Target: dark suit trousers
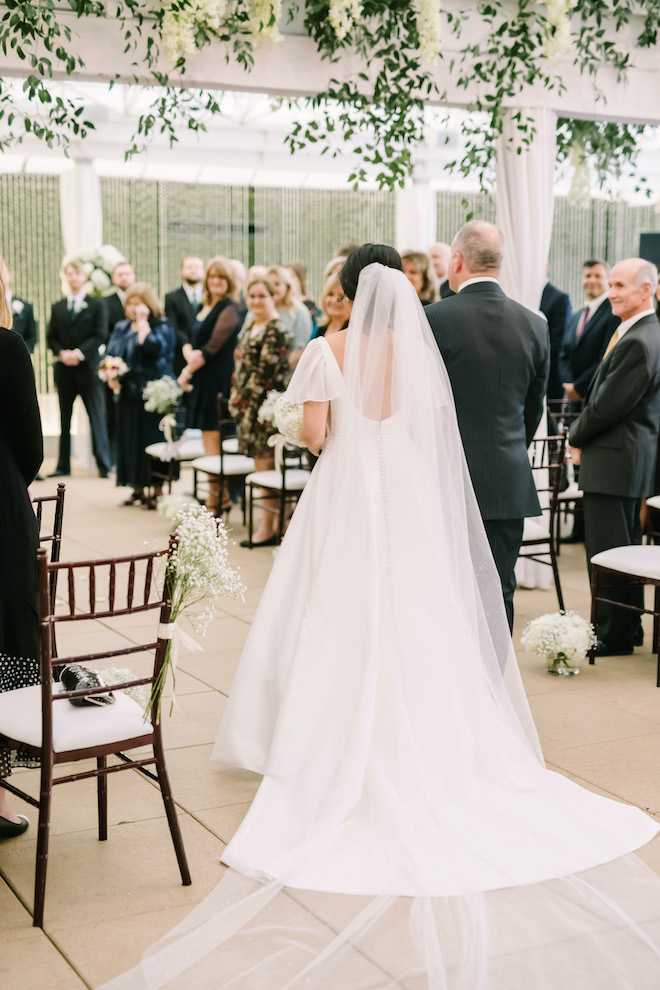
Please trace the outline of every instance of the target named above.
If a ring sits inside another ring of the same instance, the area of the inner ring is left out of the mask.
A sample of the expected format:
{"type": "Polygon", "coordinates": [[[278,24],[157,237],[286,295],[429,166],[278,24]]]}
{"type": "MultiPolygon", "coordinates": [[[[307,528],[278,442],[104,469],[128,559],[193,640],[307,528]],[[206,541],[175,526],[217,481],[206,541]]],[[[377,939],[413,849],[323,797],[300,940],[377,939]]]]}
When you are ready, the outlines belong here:
{"type": "MultiPolygon", "coordinates": [[[[592,556],[602,551],[620,546],[641,544],[640,499],[596,493],[584,492],[583,501],[585,532],[585,546],[588,564],[592,556]]],[[[596,615],[596,630],[598,638],[608,643],[632,645],[634,631],[640,622],[638,613],[610,605],[599,604],[596,615]]],[[[618,581],[615,575],[602,575],[599,581],[599,588],[607,598],[639,606],[643,606],[643,586],[618,581]]]]}
{"type": "Polygon", "coordinates": [[[86,366],[68,367],[59,362],[55,365],[54,376],[58,391],[61,423],[61,431],[57,469],[70,474],[70,429],[73,406],[76,397],[80,395],[85,406],[90,422],[93,453],[100,472],[109,471],[112,465],[106,423],[104,385],[86,366]]]}
{"type": "Polygon", "coordinates": [[[504,520],[484,520],[484,525],[489,543],[501,582],[505,608],[510,630],[513,630],[513,598],[516,586],[515,567],[521,546],[524,523],[524,519],[508,519],[504,520]]]}

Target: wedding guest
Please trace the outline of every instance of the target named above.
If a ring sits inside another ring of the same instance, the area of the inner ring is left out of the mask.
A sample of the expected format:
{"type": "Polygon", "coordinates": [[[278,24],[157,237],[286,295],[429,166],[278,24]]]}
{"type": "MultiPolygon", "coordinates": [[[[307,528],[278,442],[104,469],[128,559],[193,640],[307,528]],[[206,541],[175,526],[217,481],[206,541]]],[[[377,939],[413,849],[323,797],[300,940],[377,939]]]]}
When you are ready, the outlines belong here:
{"type": "Polygon", "coordinates": [[[247,276],[247,284],[257,279],[261,279],[267,277],[267,267],[260,265],[254,265],[249,268],[247,276]]]}
{"type": "MultiPolygon", "coordinates": [[[[275,288],[268,279],[257,279],[248,283],[246,298],[251,322],[246,321],[240,335],[234,357],[236,362],[230,397],[229,411],[236,418],[240,452],[254,458],[257,471],[273,469],[274,464],[273,454],[266,441],[274,431],[270,424],[259,422],[258,412],[269,390],[284,391],[290,377],[289,358],[292,337],[283,326],[275,301],[275,288]]],[[[259,526],[252,539],[241,541],[241,547],[276,546],[279,526],[279,519],[276,500],[264,504],[259,526]]]]}
{"type": "Polygon", "coordinates": [[[294,284],[290,274],[284,266],[274,265],[267,270],[267,277],[275,292],[275,301],[281,323],[283,327],[290,335],[292,342],[292,350],[289,357],[291,369],[295,368],[304,348],[311,338],[312,332],[312,320],[309,312],[303,303],[296,301],[294,294],[294,284]]]}
{"type": "Polygon", "coordinates": [[[333,256],[326,266],[323,273],[323,280],[324,284],[331,274],[338,274],[341,270],[348,256],[343,256],[333,256]]]}
{"type": "Polygon", "coordinates": [[[99,349],[107,342],[107,316],[102,300],[85,294],[87,276],[82,262],[77,259],[67,263],[62,273],[69,290],[68,296],[53,304],[47,336],[47,343],[55,358],[53,375],[59,398],[61,429],[57,467],[50,477],[61,477],[70,475],[70,425],[75,398],[80,394],[89,417],[93,451],[100,477],[107,479],[111,465],[111,456],[106,424],[103,386],[98,377],[99,349]]]}
{"type": "Polygon", "coordinates": [[[294,292],[296,300],[302,302],[305,307],[309,310],[312,320],[312,336],[314,334],[318,317],[318,310],[315,300],[311,299],[308,294],[306,282],[307,278],[307,269],[302,263],[296,262],[285,266],[290,275],[293,280],[294,286],[294,292]]]}
{"type": "Polygon", "coordinates": [[[564,399],[564,389],[559,369],[559,358],[565,335],[567,324],[572,314],[570,299],[567,293],[560,290],[548,280],[543,289],[539,308],[546,317],[548,323],[550,346],[550,373],[548,383],[547,398],[550,402],[564,399]]]}
{"type": "Polygon", "coordinates": [[[401,255],[404,273],[413,286],[422,305],[426,306],[438,301],[437,283],[433,268],[427,255],[422,252],[414,251],[407,251],[401,255]]]}
{"type": "Polygon", "coordinates": [[[340,281],[337,274],[332,274],[326,281],[323,287],[320,301],[321,311],[321,317],[315,335],[328,337],[337,332],[346,328],[350,315],[350,308],[340,281]]]}
{"type": "Polygon", "coordinates": [[[230,259],[230,263],[234,276],[236,296],[240,301],[240,305],[243,311],[242,318],[244,318],[247,311],[245,304],[244,290],[247,279],[247,269],[239,259],[230,259]]]}
{"type": "Polygon", "coordinates": [[[194,320],[202,305],[204,266],[202,259],[194,254],[183,258],[181,266],[181,286],[165,295],[165,313],[176,332],[176,344],[174,362],[174,371],[177,376],[186,364],[186,360],[183,354],[183,346],[191,344],[191,333],[194,320]]]}
{"type": "Polygon", "coordinates": [[[125,319],[125,305],[126,291],[136,280],[134,269],[130,262],[122,261],[117,264],[113,270],[111,276],[113,291],[103,298],[108,320],[109,334],[113,330],[116,323],[125,319]]]}
{"type": "MultiPolygon", "coordinates": [[[[39,541],[38,530],[27,487],[35,478],[43,457],[43,441],[33,368],[25,342],[11,329],[12,315],[6,297],[5,286],[0,272],[0,646],[0,693],[39,683],[37,601],[35,560],[39,541]]],[[[0,786],[0,839],[9,838],[25,831],[29,824],[28,818],[11,811],[7,791],[0,786]]],[[[6,778],[17,761],[7,746],[0,744],[0,778],[6,778]]]]}
{"type": "Polygon", "coordinates": [[[144,508],[155,508],[155,498],[162,493],[162,488],[154,488],[153,498],[144,493],[148,478],[146,447],[162,439],[163,435],[158,427],[162,414],[146,411],[142,392],[148,382],[166,376],[173,378],[174,329],[164,317],[162,306],[151,286],[146,283],[135,283],[126,290],[125,302],[126,318],[115,325],[106,349],[106,356],[122,357],[129,369],[121,378],[108,379],[107,385],[118,396],[117,409],[117,486],[131,486],[132,492],[122,505],[142,504],[144,508]]]}
{"type": "Polygon", "coordinates": [[[336,249],[333,253],[334,257],[342,257],[346,258],[359,249],[361,245],[356,242],[347,242],[336,249]]]}
{"type": "MultiPolygon", "coordinates": [[[[203,281],[202,307],[195,319],[191,333],[191,343],[184,345],[183,353],[187,363],[179,375],[179,383],[188,393],[186,399],[186,426],[201,430],[205,455],[218,455],[219,445],[217,394],[229,395],[233,369],[233,356],[240,324],[240,315],[232,267],[228,259],[218,256],[208,262],[203,281]]],[[[211,483],[207,506],[216,511],[220,498],[217,483],[211,483]]],[[[223,493],[222,509],[229,508],[228,493],[223,493]]]]}
{"type": "Polygon", "coordinates": [[[451,252],[450,247],[446,242],[435,242],[428,250],[428,255],[434,270],[439,287],[439,293],[441,300],[454,294],[449,284],[448,277],[450,256],[451,252]]]}
{"type": "Polygon", "coordinates": [[[38,329],[32,304],[14,295],[12,289],[13,275],[4,261],[0,259],[0,263],[6,294],[6,298],[13,321],[13,330],[23,338],[30,354],[33,354],[38,335],[38,329]]]}

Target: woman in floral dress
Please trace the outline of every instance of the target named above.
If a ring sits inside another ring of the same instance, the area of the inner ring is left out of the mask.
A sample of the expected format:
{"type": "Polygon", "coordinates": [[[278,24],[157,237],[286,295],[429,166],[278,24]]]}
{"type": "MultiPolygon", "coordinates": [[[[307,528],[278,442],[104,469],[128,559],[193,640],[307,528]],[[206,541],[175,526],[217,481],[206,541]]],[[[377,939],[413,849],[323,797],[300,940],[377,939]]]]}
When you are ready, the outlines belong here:
{"type": "MultiPolygon", "coordinates": [[[[258,422],[258,411],[270,390],[285,391],[290,376],[289,359],[291,337],[283,328],[279,319],[274,297],[274,288],[266,278],[249,281],[246,300],[252,321],[241,333],[235,353],[235,367],[229,405],[230,413],[236,418],[240,452],[254,458],[257,471],[273,469],[273,453],[266,442],[274,430],[270,424],[258,422]]],[[[276,505],[264,502],[265,510],[262,514],[259,526],[252,540],[242,541],[241,545],[251,548],[258,546],[272,546],[276,544],[279,521],[276,505]]]]}

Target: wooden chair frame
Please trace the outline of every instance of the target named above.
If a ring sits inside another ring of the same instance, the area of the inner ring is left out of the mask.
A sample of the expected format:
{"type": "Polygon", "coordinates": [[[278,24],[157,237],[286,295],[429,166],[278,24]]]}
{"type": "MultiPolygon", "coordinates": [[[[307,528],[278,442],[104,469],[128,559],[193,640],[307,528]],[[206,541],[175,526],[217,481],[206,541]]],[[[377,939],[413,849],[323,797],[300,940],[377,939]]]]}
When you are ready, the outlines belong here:
{"type": "MultiPolygon", "coordinates": [[[[34,926],[42,928],[48,854],[52,790],[55,785],[88,778],[97,779],[98,831],[99,840],[107,840],[107,774],[130,769],[139,770],[159,783],[183,885],[191,884],[191,879],[167,772],[158,711],[162,686],[159,680],[169,639],[160,635],[163,625],[169,624],[171,613],[168,570],[162,594],[154,596],[154,563],[165,551],[148,552],[129,556],[78,562],[48,563],[45,549],[39,549],[37,556],[41,684],[41,747],[26,745],[24,740],[0,734],[0,739],[15,748],[18,744],[41,762],[39,800],[2,778],[0,785],[39,810],[34,903],[34,926]],[[156,701],[142,731],[128,738],[55,752],[53,742],[53,704],[68,704],[68,699],[117,691],[140,685],[156,686],[156,701]],[[103,650],[87,654],[57,658],[52,656],[52,628],[59,623],[100,620],[157,610],[160,624],[157,638],[147,643],[129,643],[120,649],[103,650]],[[53,693],[53,666],[74,662],[83,664],[102,659],[154,651],[152,675],[106,687],[53,693]],[[65,612],[56,615],[49,598],[49,574],[61,574],[60,596],[66,599],[65,612]],[[96,759],[96,769],[53,777],[55,765],[91,759],[96,759]],[[88,601],[76,601],[76,577],[84,574],[88,582],[88,601]],[[151,745],[153,755],[137,758],[127,757],[124,751],[151,745]],[[144,577],[138,585],[136,565],[143,561],[144,577]],[[106,759],[114,753],[121,762],[109,766],[106,759]],[[125,595],[118,587],[126,577],[125,595]],[[107,580],[98,573],[107,567],[107,580]],[[155,775],[145,768],[155,766],[155,775]],[[103,590],[108,599],[99,596],[103,590]]],[[[175,540],[171,538],[168,554],[172,553],[175,540]]]]}
{"type": "Polygon", "coordinates": [[[565,434],[533,439],[530,448],[530,461],[533,472],[548,471],[548,482],[537,486],[538,494],[547,493],[549,498],[548,513],[548,535],[542,537],[522,539],[519,557],[552,567],[555,586],[560,611],[565,611],[556,554],[556,520],[559,501],[558,496],[561,483],[566,442],[565,434]],[[525,548],[536,548],[530,553],[524,553],[525,548]]]}
{"type": "MultiPolygon", "coordinates": [[[[51,564],[60,560],[64,505],[66,486],[60,482],[57,486],[57,491],[55,495],[48,495],[38,496],[32,499],[38,524],[40,545],[50,543],[50,552],[49,557],[51,564]],[[51,532],[43,533],[44,519],[44,508],[46,504],[51,502],[55,503],[52,528],[51,532]]],[[[55,610],[57,571],[51,571],[49,575],[49,591],[51,611],[55,610]]]]}
{"type": "MultiPolygon", "coordinates": [[[[269,487],[258,481],[251,481],[249,475],[246,483],[248,495],[248,538],[252,542],[253,532],[253,512],[255,503],[267,503],[274,500],[274,496],[277,496],[278,508],[279,516],[278,540],[280,544],[283,538],[286,520],[286,508],[290,505],[295,507],[302,493],[302,489],[286,490],[286,472],[291,466],[291,460],[298,461],[297,467],[302,467],[305,450],[299,447],[284,447],[282,454],[282,460],[280,469],[281,481],[277,486],[269,487]],[[262,489],[263,494],[259,495],[254,494],[254,488],[262,489]]],[[[270,506],[262,504],[262,510],[269,511],[270,506]]],[[[254,472],[259,475],[264,472],[254,472]]]]}
{"type": "Polygon", "coordinates": [[[235,421],[230,415],[228,409],[228,401],[222,393],[218,393],[217,398],[218,429],[219,437],[219,474],[211,474],[193,465],[193,496],[198,499],[198,474],[205,474],[217,482],[219,495],[217,504],[214,511],[219,519],[223,514],[222,505],[223,493],[230,480],[241,482],[241,502],[243,521],[243,525],[246,526],[247,511],[245,477],[254,471],[253,467],[243,474],[225,470],[225,460],[234,456],[226,450],[226,442],[235,439],[235,421]]]}

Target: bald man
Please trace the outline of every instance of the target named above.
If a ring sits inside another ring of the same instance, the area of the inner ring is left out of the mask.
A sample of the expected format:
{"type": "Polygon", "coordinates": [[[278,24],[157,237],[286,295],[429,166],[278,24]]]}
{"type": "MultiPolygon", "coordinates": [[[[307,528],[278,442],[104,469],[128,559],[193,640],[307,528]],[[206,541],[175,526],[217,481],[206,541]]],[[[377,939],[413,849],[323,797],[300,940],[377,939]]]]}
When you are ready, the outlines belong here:
{"type": "Polygon", "coordinates": [[[451,250],[449,245],[443,242],[435,242],[429,249],[427,253],[435,272],[438,281],[441,300],[455,294],[450,287],[448,279],[448,272],[451,250]]]}
{"type": "Polygon", "coordinates": [[[515,566],[521,543],[525,517],[542,514],[527,451],[542,415],[549,370],[550,352],[547,320],[506,296],[498,282],[502,253],[502,237],[497,227],[484,221],[472,221],[462,227],[452,242],[448,281],[455,295],[428,307],[425,311],[447,368],[455,399],[458,423],[472,481],[495,563],[500,577],[509,626],[513,627],[513,598],[516,585],[515,566]]]}
{"type": "MultiPolygon", "coordinates": [[[[609,275],[609,299],[613,312],[621,321],[588,388],[582,412],[571,428],[569,438],[574,461],[580,464],[580,488],[584,491],[583,500],[587,562],[599,552],[615,547],[642,543],[639,516],[641,498],[652,493],[660,417],[660,325],[655,313],[653,296],[659,275],[654,265],[640,258],[632,258],[615,264],[609,275]]],[[[641,645],[639,617],[636,613],[609,605],[599,605],[596,618],[597,656],[632,654],[634,645],[641,645]]],[[[643,599],[643,586],[618,585],[616,580],[602,578],[603,593],[614,600],[641,606],[643,599]]]]}

